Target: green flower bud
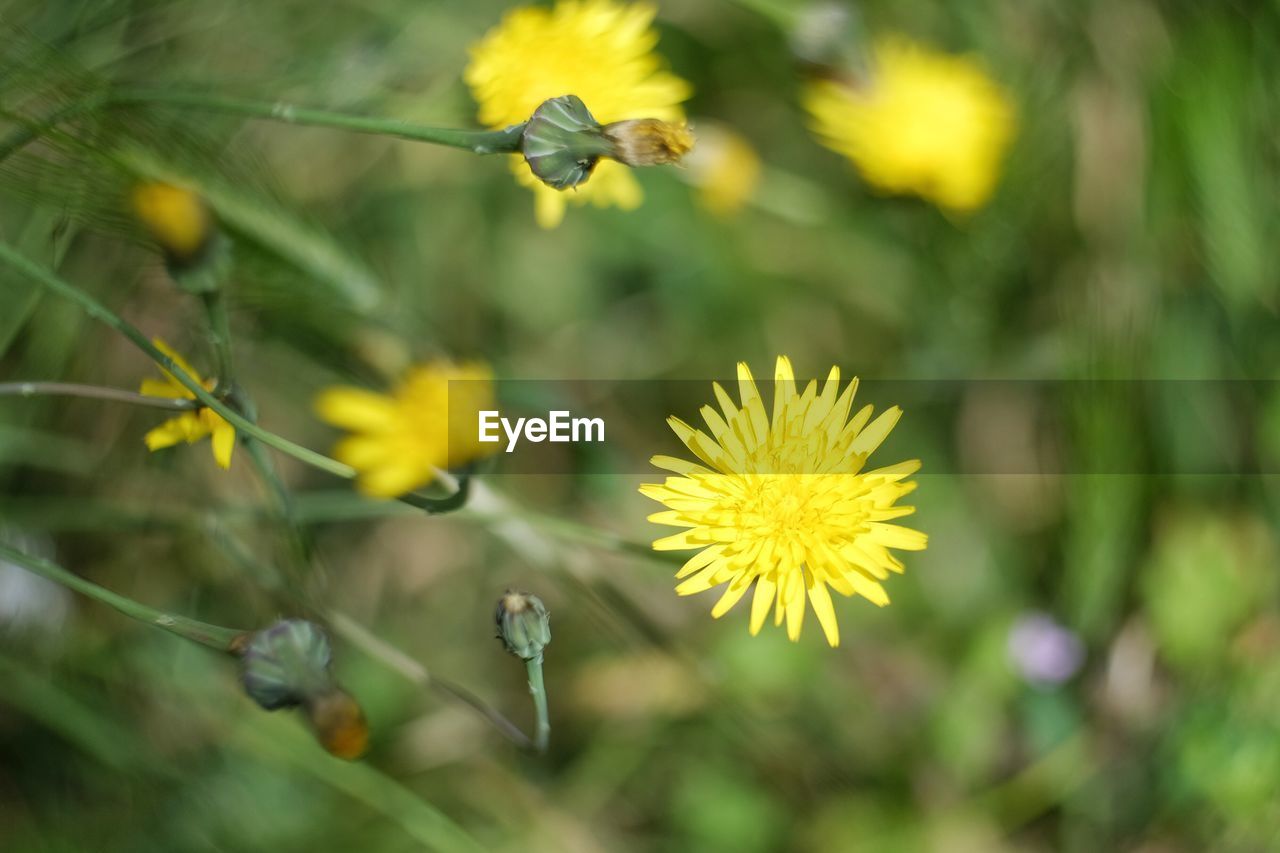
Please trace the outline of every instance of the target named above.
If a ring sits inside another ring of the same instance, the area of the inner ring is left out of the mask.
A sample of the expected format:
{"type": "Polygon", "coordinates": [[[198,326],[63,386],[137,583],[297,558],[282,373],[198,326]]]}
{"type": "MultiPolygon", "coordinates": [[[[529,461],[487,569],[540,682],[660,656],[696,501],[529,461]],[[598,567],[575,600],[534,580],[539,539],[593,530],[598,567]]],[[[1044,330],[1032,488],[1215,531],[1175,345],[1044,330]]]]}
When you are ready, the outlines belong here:
{"type": "Polygon", "coordinates": [[[293,619],[281,621],[252,635],[244,649],[242,657],[242,683],[247,694],[264,709],[271,710],[302,705],[333,690],[333,681],[329,669],[332,657],[329,640],[321,628],[310,621],[293,619]]]}
{"type": "Polygon", "coordinates": [[[615,145],[604,136],[602,126],[591,114],[581,99],[574,95],[565,95],[545,101],[537,109],[526,125],[522,135],[521,151],[532,171],[541,181],[558,190],[570,189],[587,180],[601,157],[612,153],[615,145]]]}
{"type": "Polygon", "coordinates": [[[508,652],[526,661],[540,658],[546,646],[550,643],[551,635],[549,614],[540,599],[531,594],[509,589],[498,601],[496,612],[497,635],[508,652]]]}

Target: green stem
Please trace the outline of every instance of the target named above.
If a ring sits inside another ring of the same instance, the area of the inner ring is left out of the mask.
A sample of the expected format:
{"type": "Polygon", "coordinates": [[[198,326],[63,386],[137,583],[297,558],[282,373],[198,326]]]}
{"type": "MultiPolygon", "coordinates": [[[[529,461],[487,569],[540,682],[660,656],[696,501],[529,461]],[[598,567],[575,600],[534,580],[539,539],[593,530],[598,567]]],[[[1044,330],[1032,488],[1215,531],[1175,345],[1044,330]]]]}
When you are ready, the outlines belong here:
{"type": "Polygon", "coordinates": [[[6,244],[0,243],[0,261],[41,283],[59,295],[79,305],[87,314],[119,332],[169,373],[195,396],[198,401],[232,424],[237,430],[305,463],[340,477],[352,480],[357,472],[349,466],[290,441],[259,427],[228,406],[212,394],[151,342],[139,330],[92,297],[49,271],[33,263],[6,244]]]}
{"type": "Polygon", "coordinates": [[[85,579],[49,561],[30,555],[0,542],[0,558],[96,600],[138,621],[150,624],[197,643],[222,652],[228,652],[233,641],[245,632],[210,624],[167,613],[142,604],[85,579]]]}
{"type": "Polygon", "coordinates": [[[216,386],[213,391],[214,396],[223,397],[234,381],[229,318],[226,302],[222,289],[219,287],[201,294],[208,320],[209,332],[215,356],[216,374],[216,386]]]}
{"type": "Polygon", "coordinates": [[[540,753],[545,752],[548,746],[550,731],[547,697],[543,677],[543,659],[542,654],[526,661],[529,686],[535,707],[536,723],[534,742],[535,749],[540,753]]]}
{"type": "Polygon", "coordinates": [[[108,99],[113,104],[153,104],[228,113],[292,124],[326,127],[351,131],[389,136],[468,150],[478,154],[510,153],[519,151],[524,124],[516,125],[498,131],[478,131],[429,127],[399,120],[372,118],[301,107],[282,102],[267,102],[202,93],[146,89],[127,89],[110,92],[108,99]]]}
{"type": "Polygon", "coordinates": [[[520,748],[528,749],[534,744],[516,725],[477,696],[461,686],[432,675],[427,668],[405,653],[379,638],[365,627],[341,611],[330,610],[325,617],[334,632],[373,658],[397,673],[413,684],[448,696],[467,705],[480,714],[505,737],[520,748]]]}
{"type": "Polygon", "coordinates": [[[0,383],[0,396],[18,396],[23,397],[46,396],[65,396],[122,402],[174,411],[190,411],[198,408],[198,404],[193,400],[156,397],[120,389],[73,383],[49,382],[22,382],[0,383]]]}

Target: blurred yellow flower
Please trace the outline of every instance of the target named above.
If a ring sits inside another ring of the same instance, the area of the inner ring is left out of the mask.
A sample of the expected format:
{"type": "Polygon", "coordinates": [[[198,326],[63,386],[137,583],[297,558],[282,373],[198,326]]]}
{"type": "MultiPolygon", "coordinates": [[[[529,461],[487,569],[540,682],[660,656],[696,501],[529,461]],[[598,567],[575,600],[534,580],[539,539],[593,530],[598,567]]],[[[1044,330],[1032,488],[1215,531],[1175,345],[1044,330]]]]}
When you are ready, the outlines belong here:
{"type": "Polygon", "coordinates": [[[342,386],[325,389],[315,400],[316,411],[324,421],[354,433],[335,445],[334,457],[358,470],[357,489],[372,497],[394,498],[432,482],[438,469],[454,468],[492,453],[497,445],[478,442],[477,418],[480,410],[497,408],[493,403],[492,373],[486,365],[436,361],[412,369],[388,395],[359,388],[342,386]]]}
{"type": "MultiPolygon", "coordinates": [[[[173,418],[148,432],[144,438],[147,448],[153,452],[183,442],[191,444],[207,436],[211,437],[211,447],[216,464],[223,469],[229,468],[235,444],[235,428],[210,408],[201,407],[173,418]]],[[[166,370],[164,379],[144,379],[139,390],[143,395],[176,399],[196,400],[195,395],[166,370]]],[[[177,353],[162,340],[156,337],[152,343],[176,363],[179,367],[208,390],[212,390],[215,384],[214,380],[205,380],[177,353]]]]}
{"type": "Polygon", "coordinates": [[[135,214],[168,257],[182,263],[192,261],[203,251],[213,234],[213,218],[202,198],[191,190],[161,182],[148,182],[137,185],[132,191],[131,202],[135,214]]]}
{"type": "Polygon", "coordinates": [[[738,212],[752,197],[760,180],[761,161],[753,147],[739,134],[727,128],[699,123],[699,145],[685,160],[687,180],[698,189],[699,202],[715,216],[728,217],[738,212]]]}
{"type": "Polygon", "coordinates": [[[920,468],[918,459],[864,472],[864,463],[894,427],[902,412],[895,406],[872,421],[870,404],[848,419],[858,382],[855,377],[840,393],[840,371],[833,367],[820,391],[815,379],[798,393],[790,360],[778,357],[771,419],[746,363],[737,365],[741,409],[717,383],[713,387],[721,412],[707,405],[700,409],[710,435],[673,417],[667,422],[702,464],[667,456],[654,456],[652,464],[679,475],[641,488],[641,492],[669,508],[648,517],[651,522],[689,529],[653,542],[655,551],[700,549],[678,572],[677,594],[687,595],[729,584],[711,613],[717,619],[733,607],[755,582],[749,630],[756,635],[772,607],[776,626],[785,620],[791,641],[799,639],[808,598],[831,646],[839,645],[838,627],[828,585],[844,596],[860,595],[883,607],[889,600],[880,582],[905,567],[888,549],[923,550],[928,542],[924,533],[885,522],[914,513],[914,507],[894,505],[899,498],[913,491],[917,483],[904,480],[920,468]]]}
{"type": "MultiPolygon", "coordinates": [[[[628,4],[607,0],[560,0],[551,8],[528,6],[511,11],[470,50],[471,60],[463,75],[479,106],[479,122],[496,129],[525,122],[543,101],[570,93],[579,96],[600,123],[649,118],[677,122],[684,119],[679,105],[692,93],[688,82],[663,69],[655,48],[658,34],[650,27],[656,9],[645,3],[628,4]]],[[[634,209],[643,201],[641,187],[626,166],[611,160],[600,161],[590,180],[568,195],[538,182],[522,159],[514,156],[511,163],[519,180],[535,192],[535,218],[545,229],[557,226],[563,218],[567,202],[634,209]]]]}
{"type": "Polygon", "coordinates": [[[1005,91],[971,57],[943,54],[900,37],[888,37],[875,43],[869,81],[856,85],[824,79],[809,84],[804,102],[813,119],[813,129],[824,145],[849,158],[870,184],[888,193],[915,193],[946,209],[963,212],[977,209],[988,200],[998,180],[1001,161],[1015,129],[1015,111],[1005,91]]]}

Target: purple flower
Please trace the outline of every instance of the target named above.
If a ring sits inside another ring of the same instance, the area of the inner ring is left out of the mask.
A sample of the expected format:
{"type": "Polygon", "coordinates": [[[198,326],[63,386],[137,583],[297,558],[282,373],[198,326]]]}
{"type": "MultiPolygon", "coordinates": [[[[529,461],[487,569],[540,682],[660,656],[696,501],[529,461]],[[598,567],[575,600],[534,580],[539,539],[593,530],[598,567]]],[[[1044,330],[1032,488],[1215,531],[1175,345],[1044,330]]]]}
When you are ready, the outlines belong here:
{"type": "Polygon", "coordinates": [[[1081,668],[1085,654],[1083,644],[1077,635],[1057,622],[1046,613],[1032,612],[1020,617],[1010,630],[1007,642],[1008,655],[1015,668],[1026,681],[1038,686],[1054,686],[1067,681],[1081,668]]]}

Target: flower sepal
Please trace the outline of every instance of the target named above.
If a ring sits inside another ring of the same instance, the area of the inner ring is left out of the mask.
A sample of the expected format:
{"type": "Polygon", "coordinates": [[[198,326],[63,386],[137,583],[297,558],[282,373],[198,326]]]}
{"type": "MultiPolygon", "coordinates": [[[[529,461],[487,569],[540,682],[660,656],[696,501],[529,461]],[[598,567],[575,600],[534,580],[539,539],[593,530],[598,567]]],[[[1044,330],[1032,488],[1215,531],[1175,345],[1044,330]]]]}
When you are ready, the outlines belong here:
{"type": "Polygon", "coordinates": [[[586,181],[594,170],[601,156],[609,156],[616,145],[606,137],[603,126],[593,116],[580,98],[571,94],[549,99],[540,105],[526,124],[522,139],[521,151],[532,172],[544,183],[558,190],[570,189],[586,181]]]}

